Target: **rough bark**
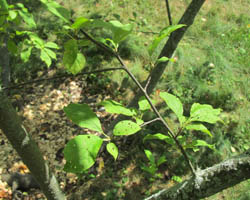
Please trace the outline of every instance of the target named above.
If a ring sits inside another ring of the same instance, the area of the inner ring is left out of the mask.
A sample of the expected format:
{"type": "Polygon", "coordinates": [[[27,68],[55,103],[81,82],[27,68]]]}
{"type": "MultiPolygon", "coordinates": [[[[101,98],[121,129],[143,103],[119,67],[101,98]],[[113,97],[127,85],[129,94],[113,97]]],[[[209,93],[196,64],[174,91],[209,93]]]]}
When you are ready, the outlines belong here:
{"type": "Polygon", "coordinates": [[[23,126],[22,127],[21,121],[17,114],[15,110],[8,99],[8,98],[4,93],[0,91],[0,128],[6,136],[10,142],[13,147],[17,152],[29,169],[45,195],[49,200],[62,200],[67,199],[61,191],[58,183],[55,177],[49,168],[48,164],[45,161],[36,143],[27,132],[23,126]]]}
{"type": "Polygon", "coordinates": [[[245,180],[250,179],[250,149],[245,153],[227,160],[208,168],[203,170],[196,170],[196,177],[192,177],[188,180],[186,180],[179,184],[173,187],[168,189],[164,189],[149,197],[144,200],[170,200],[168,199],[175,200],[197,200],[203,198],[208,197],[217,193],[225,189],[233,186],[245,180]]]}

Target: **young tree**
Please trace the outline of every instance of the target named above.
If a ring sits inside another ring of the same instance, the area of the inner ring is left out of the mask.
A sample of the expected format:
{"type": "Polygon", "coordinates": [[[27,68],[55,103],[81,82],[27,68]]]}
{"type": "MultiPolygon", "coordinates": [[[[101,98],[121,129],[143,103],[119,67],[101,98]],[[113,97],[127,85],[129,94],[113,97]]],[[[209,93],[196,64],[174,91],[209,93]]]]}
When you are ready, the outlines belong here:
{"type": "MultiPolygon", "coordinates": [[[[197,170],[193,168],[191,163],[179,138],[182,128],[199,130],[209,134],[211,133],[200,123],[198,127],[191,123],[193,121],[200,122],[215,123],[218,119],[219,110],[207,105],[194,104],[193,111],[191,108],[191,118],[187,120],[183,114],[183,110],[182,105],[179,99],[167,93],[161,93],[161,96],[169,107],[177,116],[182,126],[179,132],[175,133],[171,130],[151,101],[149,96],[152,92],[164,71],[167,65],[169,59],[173,54],[188,27],[193,23],[195,17],[199,11],[205,0],[193,0],[190,4],[180,21],[178,25],[169,27],[163,30],[151,46],[149,51],[153,51],[162,39],[171,33],[170,37],[158,58],[156,64],[149,77],[142,86],[126,66],[117,52],[119,44],[132,30],[130,25],[123,25],[118,21],[107,22],[91,20],[84,18],[79,18],[71,25],[68,11],[56,3],[45,0],[41,0],[48,10],[67,23],[70,29],[80,32],[89,40],[110,53],[117,58],[121,65],[121,69],[126,71],[138,87],[139,91],[136,96],[130,104],[133,105],[139,101],[141,96],[145,96],[146,104],[140,105],[143,107],[151,107],[158,117],[150,122],[158,120],[162,122],[169,135],[154,135],[154,138],[167,140],[176,145],[183,155],[192,173],[192,178],[179,184],[170,189],[165,189],[146,199],[197,199],[206,197],[249,178],[250,166],[250,158],[249,151],[205,170],[197,170]],[[81,29],[85,27],[101,27],[110,29],[114,37],[98,41],[81,29]],[[225,178],[231,179],[225,184],[225,178]]],[[[4,92],[0,92],[0,127],[15,149],[28,167],[48,199],[65,199],[54,176],[50,171],[48,166],[43,159],[41,154],[37,146],[26,131],[4,92]]],[[[89,168],[94,164],[96,156],[104,141],[102,138],[92,135],[82,135],[69,142],[64,151],[67,162],[64,169],[78,174],[89,168]],[[86,159],[80,163],[74,153],[74,148],[83,138],[86,142],[86,148],[82,148],[79,153],[83,153],[86,159]]],[[[74,122],[79,125],[99,132],[105,136],[108,142],[106,145],[107,150],[115,159],[117,158],[118,150],[115,144],[111,142],[110,135],[107,135],[103,132],[99,122],[95,115],[86,104],[71,104],[64,109],[67,116],[74,122]],[[74,114],[75,110],[80,110],[81,117],[88,116],[88,122],[83,119],[79,120],[74,114]]],[[[82,68],[85,62],[84,56],[78,51],[77,40],[71,39],[66,42],[64,46],[65,50],[64,55],[63,62],[67,70],[76,75],[82,68]]],[[[28,59],[33,46],[40,49],[40,58],[49,66],[51,63],[51,59],[56,59],[56,55],[48,48],[58,48],[55,43],[45,43],[34,33],[30,31],[24,31],[20,34],[27,34],[31,41],[26,41],[29,47],[25,51],[23,58],[28,59]]],[[[128,135],[133,134],[140,130],[144,123],[138,119],[136,123],[126,120],[118,123],[115,127],[110,126],[115,135],[128,135]]],[[[136,116],[136,111],[125,107],[118,103],[113,101],[106,101],[101,104],[112,113],[123,114],[129,116],[136,116]]],[[[0,4],[6,15],[14,17],[8,9],[7,3],[3,0],[0,0],[0,4]]],[[[204,141],[196,141],[192,147],[199,146],[206,146],[213,148],[204,141]]],[[[29,25],[33,26],[34,22],[24,17],[29,25]]],[[[24,15],[26,9],[22,9],[20,16],[24,15]]],[[[152,136],[147,136],[143,139],[152,139],[152,136]]]]}

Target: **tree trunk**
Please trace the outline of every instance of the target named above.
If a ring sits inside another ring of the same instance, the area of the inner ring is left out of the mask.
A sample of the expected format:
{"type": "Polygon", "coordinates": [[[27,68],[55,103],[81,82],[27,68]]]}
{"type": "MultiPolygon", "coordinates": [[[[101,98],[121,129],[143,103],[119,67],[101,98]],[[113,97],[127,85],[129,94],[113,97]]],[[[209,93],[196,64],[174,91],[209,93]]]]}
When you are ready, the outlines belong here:
{"type": "Polygon", "coordinates": [[[149,197],[144,200],[170,200],[168,199],[175,200],[196,200],[207,197],[211,196],[225,189],[233,186],[245,180],[250,179],[250,149],[245,153],[227,160],[208,168],[203,170],[197,170],[196,176],[182,182],[168,189],[164,189],[149,197]]]}
{"type": "Polygon", "coordinates": [[[8,97],[2,92],[0,92],[0,128],[6,136],[23,161],[27,166],[47,198],[47,199],[52,200],[62,200],[67,199],[61,191],[58,183],[54,175],[50,170],[48,165],[45,161],[36,143],[27,132],[23,126],[22,127],[21,121],[17,114],[15,110],[8,99],[8,97]]]}

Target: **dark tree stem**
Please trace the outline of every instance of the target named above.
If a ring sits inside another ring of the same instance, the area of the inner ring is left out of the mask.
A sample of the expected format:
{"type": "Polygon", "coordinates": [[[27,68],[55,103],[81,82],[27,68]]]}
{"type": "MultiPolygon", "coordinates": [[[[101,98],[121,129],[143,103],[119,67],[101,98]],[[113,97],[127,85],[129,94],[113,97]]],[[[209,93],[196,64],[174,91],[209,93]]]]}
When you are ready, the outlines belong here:
{"type": "Polygon", "coordinates": [[[168,0],[165,0],[166,4],[167,12],[169,21],[169,25],[172,25],[172,20],[171,15],[170,8],[168,0]]]}

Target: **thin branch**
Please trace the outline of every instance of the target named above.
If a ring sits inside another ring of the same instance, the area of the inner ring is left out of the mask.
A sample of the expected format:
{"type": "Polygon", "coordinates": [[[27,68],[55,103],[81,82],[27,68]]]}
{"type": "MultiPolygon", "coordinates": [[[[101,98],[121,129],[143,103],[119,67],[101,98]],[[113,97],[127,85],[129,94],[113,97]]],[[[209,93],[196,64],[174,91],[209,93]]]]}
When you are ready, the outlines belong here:
{"type": "Polygon", "coordinates": [[[161,32],[148,31],[134,31],[137,33],[151,34],[159,34],[161,32]]]}
{"type": "Polygon", "coordinates": [[[144,88],[145,88],[146,92],[147,90],[148,84],[150,83],[150,79],[152,78],[149,77],[146,84],[144,88]]]}
{"type": "Polygon", "coordinates": [[[1,89],[5,90],[17,88],[19,88],[26,85],[48,81],[57,79],[61,79],[65,78],[78,76],[82,75],[86,75],[95,73],[99,73],[108,71],[119,70],[125,70],[121,67],[116,67],[118,68],[109,68],[98,70],[88,72],[84,72],[76,74],[77,75],[70,74],[66,74],[58,76],[56,76],[48,78],[41,79],[35,80],[30,81],[15,85],[7,87],[4,87],[1,89]]]}
{"type": "MultiPolygon", "coordinates": [[[[176,139],[182,132],[185,126],[186,125],[182,125],[178,130],[175,136],[176,139]]],[[[187,123],[186,121],[185,123],[187,123]]]]}
{"type": "Polygon", "coordinates": [[[155,118],[155,119],[145,122],[140,126],[141,128],[156,121],[159,121],[161,119],[159,118],[155,118]]]}
{"type": "Polygon", "coordinates": [[[166,4],[167,12],[169,21],[169,25],[172,25],[172,20],[171,15],[170,8],[168,0],[165,0],[166,4]]]}
{"type": "MultiPolygon", "coordinates": [[[[104,44],[96,40],[84,31],[81,29],[80,30],[80,31],[86,38],[87,39],[91,41],[91,42],[95,44],[102,49],[106,50],[107,51],[113,55],[115,56],[115,54],[113,50],[104,44]]],[[[70,19],[71,23],[75,23],[73,22],[75,21],[71,20],[70,19]]]]}

